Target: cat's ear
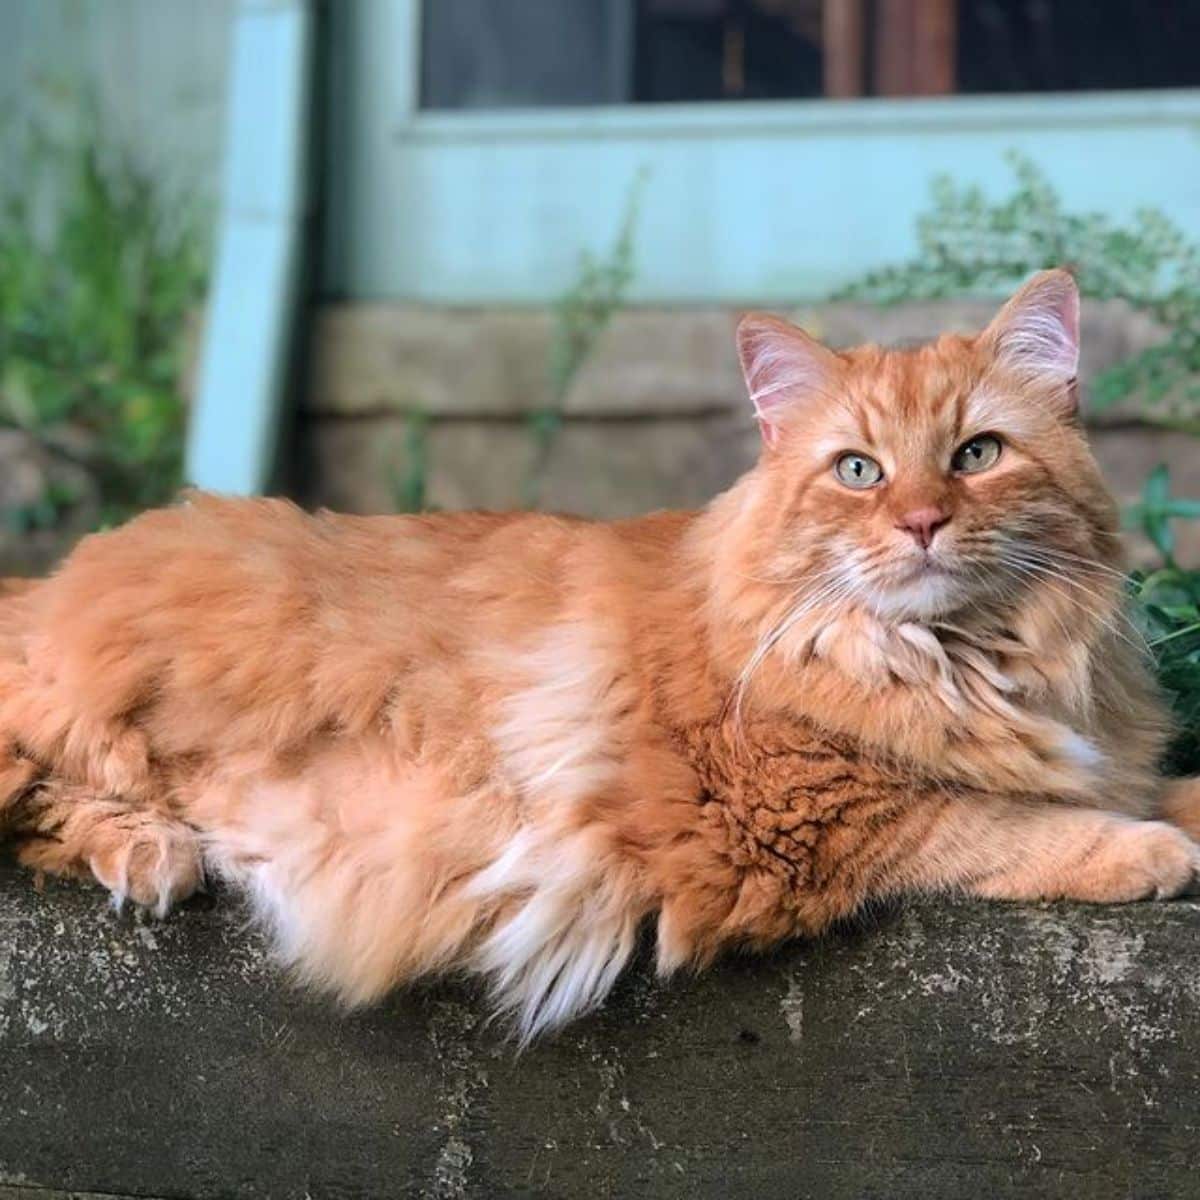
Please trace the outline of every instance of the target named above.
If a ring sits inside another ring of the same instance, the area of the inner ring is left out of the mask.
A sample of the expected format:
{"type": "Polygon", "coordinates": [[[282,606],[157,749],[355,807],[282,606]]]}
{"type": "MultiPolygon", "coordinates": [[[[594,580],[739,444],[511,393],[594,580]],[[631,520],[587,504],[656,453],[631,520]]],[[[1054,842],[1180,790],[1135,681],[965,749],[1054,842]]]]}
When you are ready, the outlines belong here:
{"type": "Polygon", "coordinates": [[[1006,369],[1057,389],[1070,413],[1077,407],[1076,379],[1078,374],[1080,301],[1076,282],[1066,270],[1056,269],[1041,272],[1028,281],[1005,305],[983,335],[991,342],[997,362],[1006,369]]]}
{"type": "Polygon", "coordinates": [[[827,392],[838,361],[836,355],[799,328],[783,320],[761,313],[750,313],[742,318],[737,329],[737,348],[747,389],[766,446],[776,446],[789,409],[806,398],[827,392]]]}

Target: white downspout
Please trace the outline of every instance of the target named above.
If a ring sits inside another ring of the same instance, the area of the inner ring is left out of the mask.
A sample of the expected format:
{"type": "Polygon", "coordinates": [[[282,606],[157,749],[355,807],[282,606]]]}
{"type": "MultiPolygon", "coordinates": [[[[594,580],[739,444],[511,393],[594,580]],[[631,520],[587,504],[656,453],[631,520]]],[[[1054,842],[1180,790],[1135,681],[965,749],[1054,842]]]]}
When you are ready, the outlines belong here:
{"type": "Polygon", "coordinates": [[[306,214],[312,92],[313,0],[238,0],[235,18],[218,238],[203,342],[198,392],[189,424],[185,477],[198,487],[231,494],[257,494],[268,486],[275,462],[283,396],[301,299],[299,292],[306,214]]]}

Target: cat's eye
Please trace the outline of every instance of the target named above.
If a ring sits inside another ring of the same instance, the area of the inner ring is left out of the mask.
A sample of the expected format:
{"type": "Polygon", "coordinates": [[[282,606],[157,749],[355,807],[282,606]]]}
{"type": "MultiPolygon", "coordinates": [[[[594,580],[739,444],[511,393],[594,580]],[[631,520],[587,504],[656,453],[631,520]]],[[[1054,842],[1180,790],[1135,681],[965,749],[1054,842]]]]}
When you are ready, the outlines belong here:
{"type": "Polygon", "coordinates": [[[951,461],[952,470],[960,474],[970,474],[985,471],[995,464],[1001,453],[1001,442],[995,435],[985,434],[971,439],[966,442],[955,451],[951,461]]]}
{"type": "Polygon", "coordinates": [[[873,487],[883,480],[883,471],[879,463],[867,456],[851,452],[841,455],[835,464],[834,471],[839,481],[850,488],[861,489],[873,487]]]}

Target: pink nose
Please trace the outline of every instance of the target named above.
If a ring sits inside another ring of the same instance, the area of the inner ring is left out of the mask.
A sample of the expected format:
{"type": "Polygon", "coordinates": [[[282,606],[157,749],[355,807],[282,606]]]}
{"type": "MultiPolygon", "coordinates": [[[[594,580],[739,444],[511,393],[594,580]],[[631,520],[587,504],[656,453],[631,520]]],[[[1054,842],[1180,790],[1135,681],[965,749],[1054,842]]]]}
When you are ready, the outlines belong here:
{"type": "Polygon", "coordinates": [[[949,521],[950,515],[938,507],[927,507],[909,512],[896,521],[897,527],[910,533],[919,546],[923,549],[929,548],[937,531],[949,521]]]}

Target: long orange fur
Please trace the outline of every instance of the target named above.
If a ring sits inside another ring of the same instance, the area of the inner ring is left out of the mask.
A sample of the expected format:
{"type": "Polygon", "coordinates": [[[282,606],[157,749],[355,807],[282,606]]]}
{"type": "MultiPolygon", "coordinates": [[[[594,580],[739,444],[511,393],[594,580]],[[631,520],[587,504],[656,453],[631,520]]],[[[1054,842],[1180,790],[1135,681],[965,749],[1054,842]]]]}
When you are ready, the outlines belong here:
{"type": "Polygon", "coordinates": [[[1200,859],[1197,786],[1156,775],[1168,723],[1123,611],[1116,515],[1073,411],[1079,301],[1066,273],[1037,275],[978,337],[948,336],[918,349],[829,351],[786,323],[752,315],[739,328],[739,349],[765,442],[759,465],[706,509],[605,524],[530,513],[363,518],[304,513],[286,502],[195,497],[83,542],[51,579],[10,586],[0,600],[0,813],[30,867],[95,877],[117,897],[165,911],[212,872],[240,886],[302,977],[358,1004],[422,973],[456,968],[483,974],[525,1038],[600,1003],[651,922],[662,972],[822,929],[874,897],[946,889],[990,897],[1119,901],[1176,894],[1192,884],[1200,859]],[[1002,440],[995,466],[968,476],[951,469],[955,448],[985,432],[1002,440]],[[846,451],[872,456],[885,475],[875,488],[847,488],[833,468],[846,451]],[[938,519],[928,549],[917,543],[913,513],[938,519]]]}

